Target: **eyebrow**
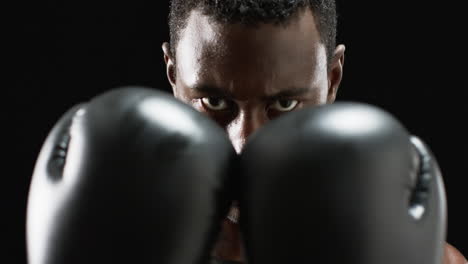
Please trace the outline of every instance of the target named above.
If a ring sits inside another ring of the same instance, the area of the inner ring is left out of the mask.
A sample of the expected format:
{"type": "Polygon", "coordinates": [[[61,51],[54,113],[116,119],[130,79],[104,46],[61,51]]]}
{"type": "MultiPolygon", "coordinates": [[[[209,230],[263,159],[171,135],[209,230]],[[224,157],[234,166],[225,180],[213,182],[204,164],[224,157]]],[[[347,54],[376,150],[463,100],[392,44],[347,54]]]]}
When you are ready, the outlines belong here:
{"type": "Polygon", "coordinates": [[[233,97],[233,94],[230,92],[215,86],[203,85],[199,85],[201,86],[196,86],[191,89],[194,90],[197,92],[214,95],[224,97],[233,97]]]}
{"type": "Polygon", "coordinates": [[[310,88],[300,87],[293,87],[278,92],[274,94],[264,96],[264,99],[270,100],[279,98],[294,97],[306,94],[306,93],[310,92],[310,88]]]}
{"type": "MultiPolygon", "coordinates": [[[[271,100],[281,98],[290,97],[294,97],[306,94],[306,93],[310,92],[310,88],[300,87],[291,87],[293,88],[288,88],[278,92],[270,95],[266,95],[262,96],[262,99],[267,100],[271,100]]],[[[194,90],[198,92],[217,96],[229,98],[233,98],[234,97],[232,93],[221,88],[215,86],[203,85],[199,85],[201,86],[196,86],[192,88],[194,90]]]]}

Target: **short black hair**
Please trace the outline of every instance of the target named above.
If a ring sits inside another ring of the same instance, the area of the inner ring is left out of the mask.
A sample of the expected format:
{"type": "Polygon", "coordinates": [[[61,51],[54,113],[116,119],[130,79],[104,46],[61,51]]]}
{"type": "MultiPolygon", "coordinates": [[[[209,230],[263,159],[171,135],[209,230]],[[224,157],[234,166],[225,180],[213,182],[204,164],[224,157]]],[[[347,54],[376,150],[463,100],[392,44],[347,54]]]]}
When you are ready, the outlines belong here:
{"type": "Polygon", "coordinates": [[[337,16],[335,0],[171,0],[169,18],[169,28],[171,48],[171,52],[175,57],[175,50],[180,37],[180,33],[186,26],[187,20],[191,11],[197,9],[202,11],[202,13],[219,22],[228,23],[240,23],[253,26],[260,23],[286,24],[292,16],[307,7],[311,8],[314,15],[322,43],[326,46],[328,60],[332,58],[336,43],[337,16]]]}

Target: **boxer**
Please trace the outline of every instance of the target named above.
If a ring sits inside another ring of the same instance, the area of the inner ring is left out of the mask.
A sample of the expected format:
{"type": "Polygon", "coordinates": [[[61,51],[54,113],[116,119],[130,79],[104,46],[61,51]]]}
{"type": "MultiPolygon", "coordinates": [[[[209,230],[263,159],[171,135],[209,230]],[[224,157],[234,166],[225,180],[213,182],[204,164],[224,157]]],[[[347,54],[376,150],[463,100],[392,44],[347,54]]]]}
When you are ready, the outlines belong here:
{"type": "MultiPolygon", "coordinates": [[[[202,263],[206,261],[213,241],[230,200],[227,175],[233,162],[232,150],[218,128],[186,107],[152,90],[121,90],[95,98],[90,102],[71,110],[54,128],[44,146],[35,169],[28,207],[28,258],[31,263],[127,263],[131,262],[186,263],[202,263]]],[[[215,120],[227,133],[236,151],[241,154],[248,137],[269,121],[283,116],[293,121],[298,115],[289,112],[333,103],[341,80],[344,60],[344,46],[334,44],[335,10],[333,2],[279,1],[275,2],[233,1],[172,1],[171,22],[171,43],[162,44],[168,73],[175,97],[215,120]]],[[[222,232],[212,254],[217,262],[246,262],[238,222],[239,209],[235,203],[222,225],[222,232]]],[[[417,155],[420,163],[427,155],[427,148],[422,144],[399,140],[405,156],[417,155]]],[[[444,263],[465,263],[463,256],[447,243],[444,263]]],[[[377,259],[379,251],[386,248],[357,243],[362,255],[369,248],[367,261],[377,259]]],[[[269,255],[256,250],[249,253],[262,255],[268,259],[284,252],[295,252],[283,245],[282,237],[275,237],[282,247],[269,255]]],[[[338,239],[322,246],[339,255],[340,249],[351,250],[338,239]]],[[[440,251],[435,245],[433,253],[414,252],[414,256],[423,255],[433,261],[440,257],[440,251]]],[[[361,225],[362,237],[356,232],[354,238],[368,241],[368,230],[361,225]]],[[[265,227],[261,224],[245,229],[247,236],[265,227]]],[[[294,244],[307,249],[309,240],[296,239],[294,244]]],[[[352,186],[371,192],[373,189],[357,182],[352,186]]],[[[440,240],[441,230],[434,230],[435,238],[428,242],[440,240]]],[[[405,250],[431,248],[426,244],[409,248],[405,250]]],[[[409,207],[409,216],[416,217],[418,211],[409,207]]],[[[362,219],[369,220],[366,215],[375,212],[362,210],[362,219]]],[[[288,212],[276,211],[277,216],[287,218],[288,212]]],[[[242,208],[256,208],[243,200],[242,208]]],[[[361,215],[351,212],[356,223],[361,215]]],[[[314,254],[307,258],[314,262],[314,254]]],[[[348,209],[343,206],[337,212],[348,209]]],[[[288,254],[293,259],[298,257],[288,254]]]]}

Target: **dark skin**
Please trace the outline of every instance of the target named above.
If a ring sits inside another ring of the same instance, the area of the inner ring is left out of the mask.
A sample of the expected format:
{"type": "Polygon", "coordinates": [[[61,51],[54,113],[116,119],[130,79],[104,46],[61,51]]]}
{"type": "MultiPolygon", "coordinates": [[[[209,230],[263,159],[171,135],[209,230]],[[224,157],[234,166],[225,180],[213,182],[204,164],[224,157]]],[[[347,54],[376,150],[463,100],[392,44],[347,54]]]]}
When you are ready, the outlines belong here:
{"type": "MultiPolygon", "coordinates": [[[[181,31],[180,40],[176,49],[176,59],[171,53],[169,43],[163,43],[164,58],[167,68],[167,75],[175,97],[210,117],[225,129],[236,151],[240,153],[248,137],[267,122],[283,114],[305,107],[333,103],[342,78],[345,47],[340,44],[334,49],[331,60],[327,60],[326,47],[322,44],[311,9],[305,9],[292,18],[288,24],[284,26],[269,24],[261,24],[257,27],[250,27],[237,24],[223,24],[214,22],[196,10],[192,11],[185,29],[181,31]]],[[[244,262],[244,258],[238,224],[236,222],[237,208],[233,206],[230,213],[231,220],[226,219],[222,225],[222,232],[212,254],[220,259],[244,262]]],[[[444,264],[466,264],[466,259],[453,247],[446,243],[444,264]]]]}

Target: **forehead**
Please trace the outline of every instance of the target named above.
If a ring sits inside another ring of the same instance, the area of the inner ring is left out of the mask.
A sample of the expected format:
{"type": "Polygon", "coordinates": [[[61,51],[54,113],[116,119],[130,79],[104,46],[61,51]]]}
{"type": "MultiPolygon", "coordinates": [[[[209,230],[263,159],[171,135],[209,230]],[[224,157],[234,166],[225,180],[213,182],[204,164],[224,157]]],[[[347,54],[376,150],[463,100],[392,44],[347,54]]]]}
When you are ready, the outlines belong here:
{"type": "MultiPolygon", "coordinates": [[[[326,69],[326,55],[325,48],[320,40],[312,12],[308,9],[304,9],[289,20],[286,25],[261,24],[254,26],[248,26],[240,24],[225,24],[214,21],[197,10],[193,10],[188,19],[186,28],[181,32],[177,50],[178,73],[183,76],[187,86],[192,86],[201,81],[208,82],[221,86],[226,86],[229,82],[231,87],[242,82],[243,87],[256,86],[264,86],[273,87],[267,83],[272,82],[278,83],[287,82],[293,79],[297,82],[307,82],[307,86],[317,78],[316,74],[326,69]]],[[[304,86],[306,84],[296,84],[304,86]]]]}

